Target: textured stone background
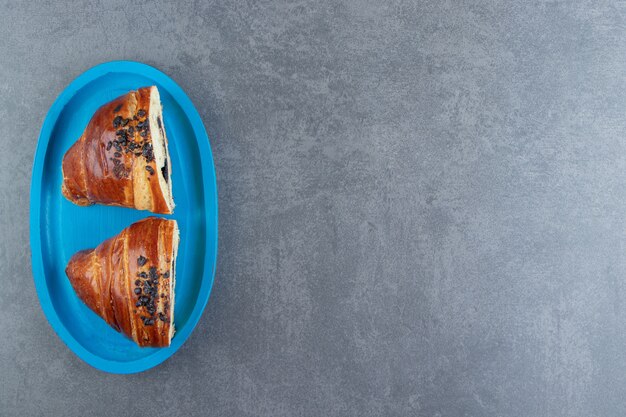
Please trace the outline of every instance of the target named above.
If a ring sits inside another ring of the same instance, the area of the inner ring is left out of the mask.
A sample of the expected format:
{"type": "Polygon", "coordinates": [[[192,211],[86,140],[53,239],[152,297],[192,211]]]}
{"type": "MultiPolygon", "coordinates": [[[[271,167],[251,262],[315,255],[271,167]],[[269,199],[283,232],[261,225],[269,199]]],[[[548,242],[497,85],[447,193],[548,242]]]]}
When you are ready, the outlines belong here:
{"type": "Polygon", "coordinates": [[[171,416],[622,416],[626,415],[626,14],[625,1],[276,1],[190,2],[62,1],[24,2],[0,0],[0,327],[0,416],[166,415],[171,416]],[[114,59],[140,60],[164,70],[185,89],[198,108],[210,136],[218,175],[220,214],[219,260],[214,290],[202,320],[185,347],[163,365],[139,375],[124,376],[101,374],[76,358],[52,331],[39,306],[31,275],[28,226],[30,172],[39,129],[50,104],[72,79],[95,64],[114,59]]]}

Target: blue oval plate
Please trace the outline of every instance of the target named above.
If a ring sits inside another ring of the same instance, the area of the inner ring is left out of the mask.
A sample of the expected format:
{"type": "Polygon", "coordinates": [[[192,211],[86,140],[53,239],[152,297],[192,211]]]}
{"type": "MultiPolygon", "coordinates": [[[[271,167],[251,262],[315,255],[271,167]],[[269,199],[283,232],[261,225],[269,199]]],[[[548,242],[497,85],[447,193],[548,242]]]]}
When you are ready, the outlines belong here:
{"type": "Polygon", "coordinates": [[[116,61],[98,65],[79,76],[61,93],[48,112],[39,137],[32,175],[30,211],[30,232],[34,281],[43,310],[52,327],[68,347],[83,360],[97,369],[113,373],[135,373],[154,367],[170,357],[188,338],[198,321],[208,300],[213,281],[217,251],[217,196],[214,166],[208,138],[200,117],[187,95],[172,79],[155,68],[136,62],[116,61]],[[61,193],[62,174],[61,167],[63,155],[79,137],[94,113],[101,105],[131,90],[154,84],[159,88],[171,159],[173,192],[176,205],[174,214],[168,217],[178,220],[181,237],[177,261],[177,272],[175,324],[176,332],[169,348],[141,348],[109,326],[78,299],[64,272],[68,260],[78,250],[92,248],[134,222],[154,214],[144,211],[104,206],[79,207],[66,200],[61,193]]]}

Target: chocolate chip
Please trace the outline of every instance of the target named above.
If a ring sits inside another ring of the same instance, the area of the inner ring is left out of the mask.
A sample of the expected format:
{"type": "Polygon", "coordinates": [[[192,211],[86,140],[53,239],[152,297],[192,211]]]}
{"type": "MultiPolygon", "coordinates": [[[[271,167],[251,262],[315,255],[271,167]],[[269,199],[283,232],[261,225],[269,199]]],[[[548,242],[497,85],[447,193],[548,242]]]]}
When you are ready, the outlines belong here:
{"type": "Polygon", "coordinates": [[[148,166],[145,167],[146,171],[147,171],[151,174],[149,175],[154,175],[154,171],[152,167],[148,166]]]}
{"type": "Polygon", "coordinates": [[[113,145],[111,141],[110,140],[107,144],[106,149],[106,151],[109,151],[111,149],[112,145],[113,145]]]}
{"type": "Polygon", "coordinates": [[[151,162],[154,158],[153,149],[151,144],[146,142],[143,146],[142,153],[145,158],[147,162],[151,162]]]}
{"type": "Polygon", "coordinates": [[[120,116],[116,116],[113,121],[113,126],[114,128],[118,128],[120,125],[122,121],[122,117],[120,116]]]}
{"type": "Polygon", "coordinates": [[[122,108],[122,104],[119,104],[119,105],[115,107],[114,112],[117,113],[122,108]]]}
{"type": "Polygon", "coordinates": [[[137,294],[141,294],[142,291],[141,288],[138,287],[134,289],[134,293],[137,294]]]}
{"type": "Polygon", "coordinates": [[[150,278],[154,280],[154,279],[158,279],[158,277],[157,268],[153,266],[149,268],[149,274],[150,278]]]}
{"type": "Polygon", "coordinates": [[[128,133],[132,135],[133,135],[135,130],[133,126],[130,126],[128,129],[128,133]]]}
{"type": "Polygon", "coordinates": [[[143,304],[147,303],[149,300],[150,299],[146,296],[141,296],[139,299],[139,301],[143,304]]]}
{"type": "Polygon", "coordinates": [[[140,267],[145,265],[147,261],[147,258],[143,257],[145,256],[140,255],[137,259],[137,263],[140,267]]]}
{"type": "Polygon", "coordinates": [[[152,326],[154,324],[154,320],[150,318],[146,319],[143,322],[145,326],[152,326]]]}
{"type": "Polygon", "coordinates": [[[165,278],[169,278],[170,274],[169,270],[168,272],[167,270],[164,274],[163,272],[163,277],[165,278]]]}
{"type": "Polygon", "coordinates": [[[128,135],[127,131],[123,130],[119,130],[115,133],[117,134],[119,143],[123,146],[126,146],[128,142],[128,135]]]}
{"type": "Polygon", "coordinates": [[[142,272],[137,275],[142,278],[146,278],[147,276],[148,275],[144,272],[142,272]]]}
{"type": "Polygon", "coordinates": [[[146,137],[147,133],[147,132],[148,131],[144,130],[140,132],[140,136],[142,137],[146,137]]]}
{"type": "Polygon", "coordinates": [[[163,166],[161,169],[162,174],[166,183],[168,182],[169,173],[167,161],[167,158],[165,158],[165,161],[163,166]]]}
{"type": "Polygon", "coordinates": [[[146,112],[145,114],[145,110],[141,109],[137,112],[137,114],[140,118],[141,117],[145,116],[146,112]]]}
{"type": "Polygon", "coordinates": [[[119,152],[115,152],[114,155],[115,157],[119,158],[123,155],[119,152]]]}
{"type": "Polygon", "coordinates": [[[139,307],[143,304],[139,301],[137,301],[135,304],[136,307],[139,307]]]}

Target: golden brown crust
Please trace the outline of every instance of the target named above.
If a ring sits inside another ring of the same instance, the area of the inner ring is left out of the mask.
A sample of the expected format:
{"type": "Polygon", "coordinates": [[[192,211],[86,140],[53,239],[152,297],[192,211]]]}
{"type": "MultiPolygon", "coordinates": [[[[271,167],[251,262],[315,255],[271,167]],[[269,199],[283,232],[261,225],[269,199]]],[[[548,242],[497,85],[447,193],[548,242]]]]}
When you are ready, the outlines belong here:
{"type": "Polygon", "coordinates": [[[97,203],[149,210],[156,213],[172,214],[156,175],[158,169],[153,155],[152,140],[149,123],[151,89],[157,87],[146,87],[128,93],[100,107],[93,116],[82,135],[65,154],[62,164],[63,178],[62,193],[69,200],[81,206],[97,203]]]}
{"type": "Polygon", "coordinates": [[[175,221],[151,217],[133,224],[114,237],[103,242],[95,249],[79,251],[70,260],[66,268],[66,273],[79,298],[110,325],[133,340],[140,346],[164,347],[170,345],[170,316],[171,295],[169,282],[173,277],[174,271],[169,270],[174,251],[173,243],[176,230],[175,221]]]}

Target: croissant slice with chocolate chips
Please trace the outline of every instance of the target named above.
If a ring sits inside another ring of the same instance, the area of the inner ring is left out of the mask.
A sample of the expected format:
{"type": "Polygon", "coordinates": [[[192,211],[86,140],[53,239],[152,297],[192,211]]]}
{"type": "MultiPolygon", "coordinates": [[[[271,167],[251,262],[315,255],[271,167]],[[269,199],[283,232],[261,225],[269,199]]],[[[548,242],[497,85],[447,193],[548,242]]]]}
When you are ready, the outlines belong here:
{"type": "Polygon", "coordinates": [[[174,332],[175,267],[179,238],[179,230],[175,220],[151,217],[135,223],[123,230],[117,235],[103,242],[94,249],[82,250],[73,255],[66,268],[66,273],[72,286],[81,300],[112,327],[130,338],[141,347],[165,347],[170,345],[174,332]]]}
{"type": "Polygon", "coordinates": [[[82,206],[94,204],[114,205],[146,210],[156,213],[171,214],[174,208],[171,179],[171,161],[168,150],[159,92],[156,86],[151,86],[132,91],[100,107],[93,116],[79,139],[65,154],[62,164],[63,176],[62,193],[69,201],[82,206]]]}

